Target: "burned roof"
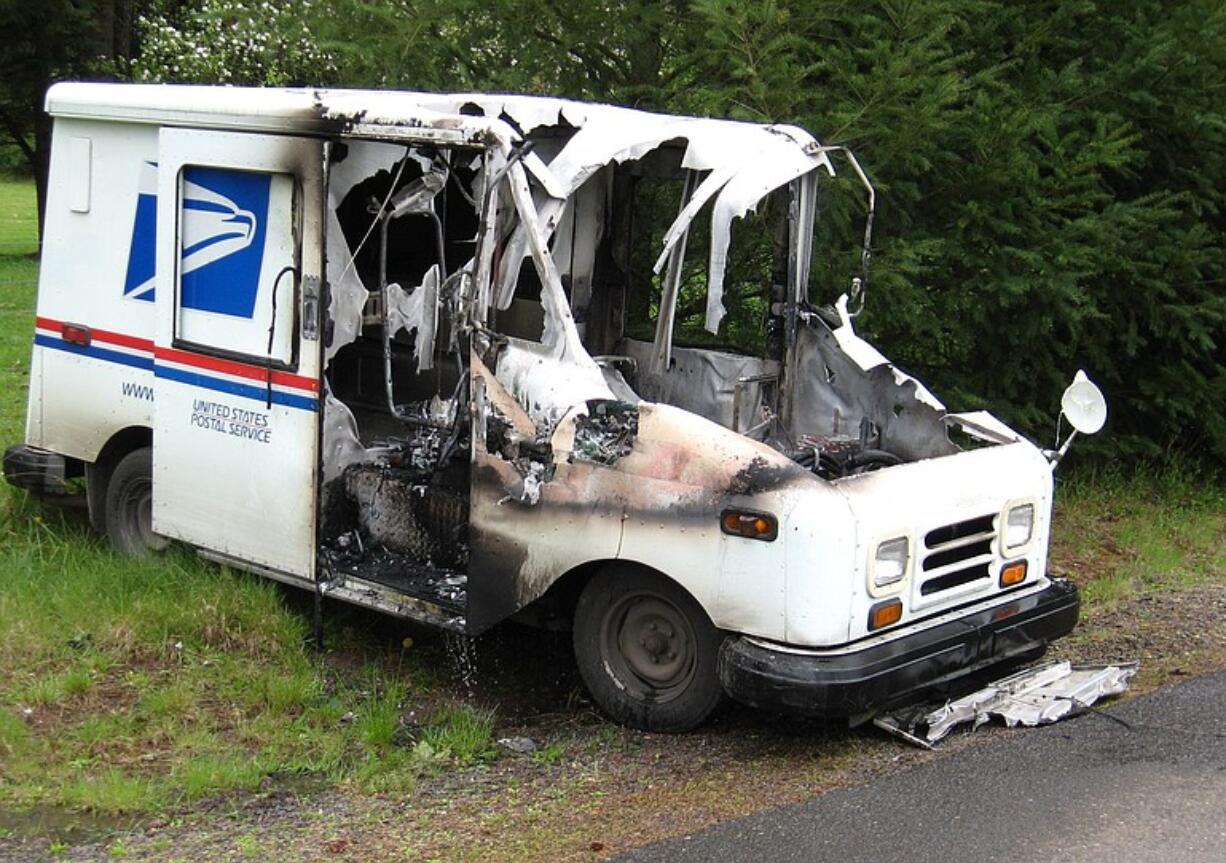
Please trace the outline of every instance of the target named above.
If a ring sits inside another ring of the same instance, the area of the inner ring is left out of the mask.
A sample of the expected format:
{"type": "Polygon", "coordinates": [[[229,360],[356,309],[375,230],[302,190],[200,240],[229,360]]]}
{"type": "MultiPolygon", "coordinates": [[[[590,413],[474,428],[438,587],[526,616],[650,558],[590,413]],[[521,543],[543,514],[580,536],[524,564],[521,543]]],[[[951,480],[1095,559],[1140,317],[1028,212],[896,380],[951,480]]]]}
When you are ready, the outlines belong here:
{"type": "MultiPolygon", "coordinates": [[[[699,211],[709,203],[712,217],[706,328],[716,333],[724,315],[723,284],[733,220],[744,216],[772,191],[820,167],[834,174],[827,152],[811,134],[795,126],[662,114],[621,107],[540,96],[471,93],[441,94],[401,91],[255,88],[205,86],[61,83],[48,90],[47,111],[55,116],[249,130],[324,134],[342,132],[369,137],[431,138],[450,144],[483,142],[503,150],[543,129],[564,126],[576,130],[546,162],[535,153],[524,165],[547,194],[537,201],[540,228],[548,238],[566,208],[566,200],[603,166],[639,159],[664,145],[684,144],[680,166],[703,175],[667,234],[656,268],[659,272],[699,211]]],[[[527,227],[521,224],[511,239],[510,254],[519,261],[528,255],[527,227]]],[[[508,267],[495,295],[508,300],[517,272],[508,267]]]]}

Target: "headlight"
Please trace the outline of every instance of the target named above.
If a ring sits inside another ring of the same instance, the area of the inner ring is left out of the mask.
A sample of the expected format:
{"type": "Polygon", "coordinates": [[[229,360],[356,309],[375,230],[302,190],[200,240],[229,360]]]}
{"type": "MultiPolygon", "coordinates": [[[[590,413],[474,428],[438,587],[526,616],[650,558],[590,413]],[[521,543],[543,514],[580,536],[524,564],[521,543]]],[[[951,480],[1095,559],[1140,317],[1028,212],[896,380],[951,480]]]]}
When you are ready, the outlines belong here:
{"type": "Polygon", "coordinates": [[[909,563],[909,541],[905,536],[879,543],[875,555],[872,580],[874,588],[882,588],[900,582],[907,574],[909,563]]]}
{"type": "Polygon", "coordinates": [[[1006,515],[1004,529],[1004,544],[1006,549],[1014,549],[1026,545],[1032,537],[1034,522],[1035,508],[1033,504],[1025,504],[1009,509],[1006,515]]]}

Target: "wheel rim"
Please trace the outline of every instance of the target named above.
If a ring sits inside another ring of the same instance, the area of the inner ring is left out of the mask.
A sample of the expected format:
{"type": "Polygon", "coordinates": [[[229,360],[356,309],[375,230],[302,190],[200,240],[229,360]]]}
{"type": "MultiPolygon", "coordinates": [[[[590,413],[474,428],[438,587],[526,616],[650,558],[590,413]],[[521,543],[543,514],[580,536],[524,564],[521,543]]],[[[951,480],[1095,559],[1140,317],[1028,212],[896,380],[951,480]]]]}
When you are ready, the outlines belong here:
{"type": "Polygon", "coordinates": [[[170,540],[155,533],[152,528],[152,482],[147,478],[131,481],[124,490],[121,502],[129,535],[143,548],[152,551],[161,551],[168,546],[170,540]]]}
{"type": "Polygon", "coordinates": [[[682,694],[694,678],[696,661],[696,641],[693,629],[683,612],[667,599],[653,593],[641,593],[622,598],[611,606],[604,617],[601,641],[602,659],[623,690],[639,700],[654,703],[668,702],[682,694]]]}

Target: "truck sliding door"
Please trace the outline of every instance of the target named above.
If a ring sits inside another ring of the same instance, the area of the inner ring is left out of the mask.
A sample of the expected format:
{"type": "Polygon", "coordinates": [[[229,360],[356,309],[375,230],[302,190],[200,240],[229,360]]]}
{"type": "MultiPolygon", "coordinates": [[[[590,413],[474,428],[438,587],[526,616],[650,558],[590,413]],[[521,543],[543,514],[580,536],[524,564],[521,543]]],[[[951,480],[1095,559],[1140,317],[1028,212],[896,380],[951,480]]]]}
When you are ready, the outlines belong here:
{"type": "Polygon", "coordinates": [[[307,139],[210,131],[162,129],[157,172],[155,400],[152,519],[154,531],[236,560],[305,579],[314,578],[316,473],[319,417],[318,287],[322,270],[322,142],[307,139]]]}

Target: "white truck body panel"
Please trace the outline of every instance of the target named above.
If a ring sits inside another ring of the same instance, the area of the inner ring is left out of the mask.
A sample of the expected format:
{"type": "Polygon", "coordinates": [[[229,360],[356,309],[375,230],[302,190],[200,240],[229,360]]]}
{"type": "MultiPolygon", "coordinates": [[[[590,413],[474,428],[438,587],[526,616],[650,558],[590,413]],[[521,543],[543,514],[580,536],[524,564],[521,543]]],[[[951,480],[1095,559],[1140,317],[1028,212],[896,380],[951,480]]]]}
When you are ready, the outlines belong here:
{"type": "MultiPolygon", "coordinates": [[[[946,410],[932,394],[855,334],[844,300],[833,328],[806,311],[799,348],[812,404],[796,408],[813,437],[811,470],[777,446],[742,434],[767,411],[763,387],[787,363],[648,342],[625,343],[636,385],[589,354],[587,309],[614,186],[609,172],[683,139],[677,170],[707,177],[673,223],[656,266],[677,274],[694,215],[710,203],[714,219],[705,325],[718,329],[730,228],[768,194],[792,187],[811,206],[818,170],[833,172],[824,148],[800,129],[652,115],[602,106],[520,97],[57,84],[47,98],[55,124],[26,437],[27,445],[90,465],[120,433],[139,429],[153,440],[152,528],[220,560],[406,617],[477,631],[542,598],[563,576],[612,561],[637,564],[672,579],[696,600],[717,628],[778,649],[836,655],[936,628],[961,614],[1044,593],[1052,500],[1051,466],[1040,450],[986,413],[977,424],[996,429],[996,445],[960,452],[945,435],[946,410]],[[443,463],[399,491],[383,481],[427,460],[421,447],[380,431],[392,417],[435,448],[429,412],[449,409],[441,389],[410,423],[396,415],[396,381],[369,372],[398,351],[402,363],[441,382],[455,360],[469,398],[450,405],[470,418],[471,489],[435,488],[443,463]],[[475,217],[449,235],[433,205],[394,224],[428,214],[438,222],[440,260],[431,259],[434,234],[393,247],[435,262],[402,285],[371,274],[369,252],[379,242],[386,271],[389,242],[376,231],[406,168],[426,179],[447,151],[445,189],[463,171],[475,217]],[[818,477],[818,447],[843,440],[861,413],[867,426],[902,441],[903,463],[831,481],[818,477]],[[452,542],[377,562],[365,546],[372,536],[418,539],[437,520],[452,519],[452,542]],[[906,576],[886,587],[872,586],[874,560],[882,543],[906,539],[906,576]],[[777,518],[777,535],[760,542],[729,534],[721,520],[729,509],[777,518]],[[519,161],[512,148],[522,134],[570,125],[580,131],[519,161]],[[540,336],[491,338],[488,327],[525,309],[540,317],[540,336]],[[1002,548],[1006,513],[1033,505],[1032,536],[1017,548],[1002,548]],[[902,602],[901,625],[873,633],[869,615],[885,600],[902,602]],[[342,498],[362,511],[360,529],[332,530],[342,498]],[[1001,585],[1002,568],[1023,559],[1029,567],[1023,583],[1001,585]],[[521,267],[538,280],[536,297],[520,297],[521,267]],[[397,326],[377,353],[379,316],[397,326]],[[460,245],[473,257],[458,267],[445,251],[460,245]]],[[[808,265],[803,241],[790,266],[808,265]]]]}
{"type": "Polygon", "coordinates": [[[156,380],[153,529],[162,535],[306,579],[314,577],[319,354],[315,342],[299,343],[298,310],[301,280],[321,277],[322,145],[316,140],[163,128],[159,141],[156,211],[156,380]]]}
{"type": "Polygon", "coordinates": [[[129,426],[152,426],[154,304],[126,299],[123,292],[143,166],[157,159],[157,128],[91,120],[57,120],[53,138],[45,230],[56,245],[41,259],[35,341],[30,383],[27,440],[31,445],[91,462],[114,432],[129,426]],[[91,171],[91,209],[85,213],[73,210],[72,141],[90,139],[93,162],[107,168],[91,171]],[[81,350],[59,338],[64,323],[79,323],[93,328],[93,345],[81,350]]]}

